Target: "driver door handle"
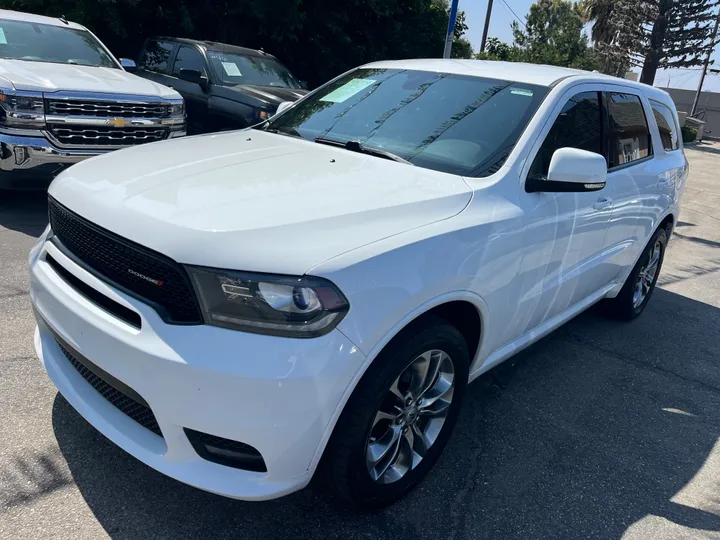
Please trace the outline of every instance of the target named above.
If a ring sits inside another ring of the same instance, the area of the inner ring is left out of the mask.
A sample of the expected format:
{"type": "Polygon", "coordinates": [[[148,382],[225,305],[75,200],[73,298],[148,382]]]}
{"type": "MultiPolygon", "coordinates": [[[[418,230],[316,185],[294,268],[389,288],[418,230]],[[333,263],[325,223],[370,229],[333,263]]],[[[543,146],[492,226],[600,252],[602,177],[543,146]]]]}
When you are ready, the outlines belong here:
{"type": "Polygon", "coordinates": [[[597,210],[601,210],[609,207],[612,203],[612,199],[607,197],[603,197],[599,199],[594,203],[593,204],[593,208],[597,210]]]}

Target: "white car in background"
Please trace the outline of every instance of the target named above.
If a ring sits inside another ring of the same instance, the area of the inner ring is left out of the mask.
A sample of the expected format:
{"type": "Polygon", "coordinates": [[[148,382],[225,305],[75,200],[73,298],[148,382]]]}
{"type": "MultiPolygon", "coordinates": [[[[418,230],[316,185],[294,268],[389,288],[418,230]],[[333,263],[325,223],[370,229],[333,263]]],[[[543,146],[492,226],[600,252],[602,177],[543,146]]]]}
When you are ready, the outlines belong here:
{"type": "Polygon", "coordinates": [[[304,488],[315,474],[323,474],[335,493],[366,508],[392,503],[418,483],[440,456],[456,423],[467,383],[601,300],[613,316],[630,320],[644,311],[657,281],[669,235],[677,219],[688,170],[672,99],[660,89],[597,74],[553,67],[476,61],[417,60],[372,63],[340,76],[253,129],[141,146],[81,163],[60,175],[49,189],[50,225],[30,255],[31,295],[37,319],[36,350],[49,375],[66,399],[98,430],[141,461],[178,480],[215,493],[246,500],[268,500],[304,488]]]}
{"type": "Polygon", "coordinates": [[[54,18],[0,9],[0,189],[46,189],[53,178],[67,167],[85,159],[129,146],[183,136],[186,132],[184,100],[177,92],[167,87],[126,72],[123,66],[134,66],[134,62],[124,59],[118,61],[102,43],[85,27],[61,18],[54,18]]]}

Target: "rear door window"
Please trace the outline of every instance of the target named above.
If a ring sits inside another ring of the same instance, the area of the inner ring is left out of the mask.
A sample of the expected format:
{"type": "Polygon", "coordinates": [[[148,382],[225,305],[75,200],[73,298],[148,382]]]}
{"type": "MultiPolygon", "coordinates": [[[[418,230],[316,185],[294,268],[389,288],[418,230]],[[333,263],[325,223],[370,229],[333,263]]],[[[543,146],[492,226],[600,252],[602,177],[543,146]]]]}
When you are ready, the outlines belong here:
{"type": "Polygon", "coordinates": [[[602,110],[599,92],[582,92],[569,99],[562,109],[546,137],[536,157],[530,170],[532,176],[547,175],[552,155],[557,149],[567,147],[585,150],[603,155],[603,133],[602,110]]]}
{"type": "Polygon", "coordinates": [[[169,74],[169,62],[171,54],[174,48],[174,44],[170,42],[166,42],[155,40],[149,40],[146,44],[145,48],[140,59],[140,68],[157,73],[164,74],[169,74]]]}
{"type": "Polygon", "coordinates": [[[676,123],[675,116],[671,109],[665,105],[656,101],[650,100],[651,107],[660,133],[661,142],[665,151],[673,151],[679,149],[679,130],[676,123]]]}
{"type": "Polygon", "coordinates": [[[607,99],[610,139],[608,160],[610,168],[626,165],[646,158],[652,155],[652,150],[648,125],[644,110],[639,96],[626,93],[607,93],[607,99]]]}

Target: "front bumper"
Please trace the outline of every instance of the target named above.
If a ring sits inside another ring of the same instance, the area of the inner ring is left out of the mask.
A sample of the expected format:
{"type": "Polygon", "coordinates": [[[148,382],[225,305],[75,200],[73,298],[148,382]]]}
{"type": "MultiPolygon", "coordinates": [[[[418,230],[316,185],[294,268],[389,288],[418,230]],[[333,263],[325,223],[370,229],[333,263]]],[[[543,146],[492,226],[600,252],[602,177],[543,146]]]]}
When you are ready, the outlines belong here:
{"type": "MultiPolygon", "coordinates": [[[[71,165],[92,157],[107,153],[114,149],[62,148],[55,145],[39,132],[37,136],[31,136],[24,133],[14,133],[10,131],[0,131],[0,189],[33,189],[46,188],[55,176],[71,165]]],[[[171,138],[182,136],[186,135],[184,123],[179,128],[171,131],[171,138]]]]}
{"type": "Polygon", "coordinates": [[[46,187],[54,177],[67,167],[82,160],[105,153],[99,150],[61,149],[50,143],[46,138],[0,132],[0,188],[23,189],[30,189],[46,187]]]}
{"type": "Polygon", "coordinates": [[[35,336],[36,352],[52,381],[71,405],[105,436],[146,464],[171,477],[210,492],[246,500],[266,500],[303,488],[311,479],[315,463],[341,399],[365,357],[339,330],[315,339],[288,339],[244,333],[210,326],[175,326],[165,324],[153,309],[102,282],[71,261],[50,242],[38,244],[30,256],[31,296],[38,324],[35,336]],[[78,352],[140,395],[153,411],[163,436],[154,434],[111,405],[73,368],[61,351],[53,332],[78,352]],[[260,451],[268,470],[264,473],[242,470],[206,461],[197,454],[188,440],[183,427],[247,444],[260,451]],[[112,300],[138,313],[142,322],[139,330],[114,317],[71,286],[46,261],[47,254],[75,277],[112,300]]]}

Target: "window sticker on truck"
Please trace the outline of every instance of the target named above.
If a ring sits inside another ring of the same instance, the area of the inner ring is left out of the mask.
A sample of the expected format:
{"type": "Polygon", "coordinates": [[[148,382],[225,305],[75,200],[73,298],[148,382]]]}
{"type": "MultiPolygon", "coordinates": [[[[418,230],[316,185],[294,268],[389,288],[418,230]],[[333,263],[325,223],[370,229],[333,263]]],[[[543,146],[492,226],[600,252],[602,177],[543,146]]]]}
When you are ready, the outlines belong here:
{"type": "Polygon", "coordinates": [[[230,76],[242,76],[242,75],[236,63],[231,62],[227,62],[223,61],[221,63],[226,74],[230,76]]]}

